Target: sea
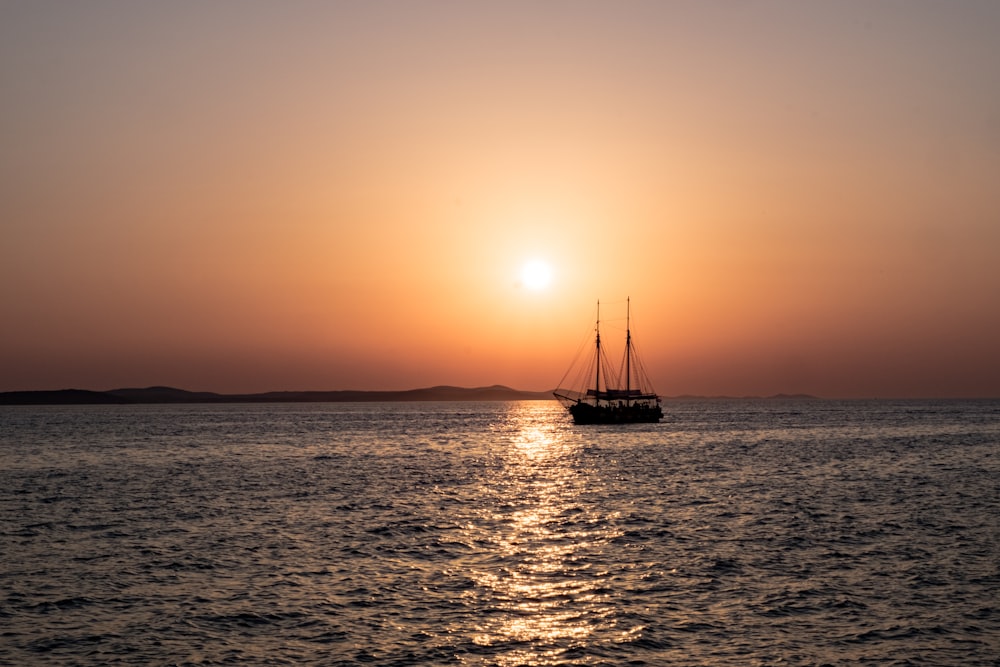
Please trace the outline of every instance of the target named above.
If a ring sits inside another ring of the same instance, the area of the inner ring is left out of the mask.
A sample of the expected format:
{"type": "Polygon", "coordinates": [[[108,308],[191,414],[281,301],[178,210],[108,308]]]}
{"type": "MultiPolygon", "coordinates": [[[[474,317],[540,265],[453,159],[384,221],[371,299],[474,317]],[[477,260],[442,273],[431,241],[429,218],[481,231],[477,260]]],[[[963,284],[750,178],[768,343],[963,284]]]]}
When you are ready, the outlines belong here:
{"type": "Polygon", "coordinates": [[[1000,401],[668,400],[659,424],[575,426],[555,401],[504,402],[330,403],[0,407],[0,664],[5,665],[943,665],[1000,665],[1000,401]]]}

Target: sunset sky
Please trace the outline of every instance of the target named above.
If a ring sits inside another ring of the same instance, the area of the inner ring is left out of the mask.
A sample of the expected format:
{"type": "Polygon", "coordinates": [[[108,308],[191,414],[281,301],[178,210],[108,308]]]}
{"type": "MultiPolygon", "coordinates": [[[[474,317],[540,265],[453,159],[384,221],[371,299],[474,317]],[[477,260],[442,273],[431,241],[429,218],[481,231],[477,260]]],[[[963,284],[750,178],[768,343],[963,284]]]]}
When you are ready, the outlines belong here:
{"type": "Polygon", "coordinates": [[[164,385],[223,392],[505,385],[534,391],[554,388],[590,331],[599,298],[609,345],[623,338],[625,299],[631,297],[633,331],[655,388],[663,395],[808,393],[830,397],[1000,397],[1000,2],[978,2],[430,2],[392,2],[0,2],[0,391],[164,385]],[[537,286],[522,268],[532,260],[549,269],[537,286]]]}

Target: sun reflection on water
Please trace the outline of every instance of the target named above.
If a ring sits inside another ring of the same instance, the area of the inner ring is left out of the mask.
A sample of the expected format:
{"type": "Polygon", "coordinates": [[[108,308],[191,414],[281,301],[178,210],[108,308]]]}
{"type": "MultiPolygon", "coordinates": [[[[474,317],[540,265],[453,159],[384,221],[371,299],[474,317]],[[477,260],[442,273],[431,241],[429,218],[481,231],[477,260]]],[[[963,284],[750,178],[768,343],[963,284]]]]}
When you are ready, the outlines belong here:
{"type": "Polygon", "coordinates": [[[586,646],[598,631],[614,630],[616,622],[610,601],[606,567],[599,560],[605,543],[616,535],[612,522],[587,500],[587,494],[602,484],[599,476],[581,464],[580,443],[559,412],[546,403],[523,403],[512,406],[506,420],[495,428],[499,457],[496,478],[484,480],[483,494],[496,499],[475,529],[490,546],[491,559],[471,573],[477,586],[469,592],[476,608],[486,613],[476,621],[475,644],[495,649],[493,665],[548,665],[564,659],[567,651],[586,646]]]}

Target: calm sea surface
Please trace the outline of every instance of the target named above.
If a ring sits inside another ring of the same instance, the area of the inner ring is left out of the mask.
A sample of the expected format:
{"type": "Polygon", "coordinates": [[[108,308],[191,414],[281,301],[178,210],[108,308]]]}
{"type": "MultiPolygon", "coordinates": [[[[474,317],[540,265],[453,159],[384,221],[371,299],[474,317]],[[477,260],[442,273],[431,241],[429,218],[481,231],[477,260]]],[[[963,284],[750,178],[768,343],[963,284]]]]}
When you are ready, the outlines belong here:
{"type": "Polygon", "coordinates": [[[667,420],[655,425],[574,427],[557,403],[402,403],[0,408],[0,665],[186,664],[445,665],[1000,665],[1000,401],[870,402],[667,401],[667,420]]]}

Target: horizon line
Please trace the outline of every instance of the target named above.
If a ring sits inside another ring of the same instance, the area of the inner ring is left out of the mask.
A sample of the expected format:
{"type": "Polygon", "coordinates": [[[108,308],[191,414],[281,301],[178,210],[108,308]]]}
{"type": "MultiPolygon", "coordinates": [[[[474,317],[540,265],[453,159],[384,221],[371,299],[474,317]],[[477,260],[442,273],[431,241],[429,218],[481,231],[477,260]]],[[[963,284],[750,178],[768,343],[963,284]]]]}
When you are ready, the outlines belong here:
{"type": "MultiPolygon", "coordinates": [[[[223,392],[190,390],[166,385],[152,385],[145,387],[125,387],[103,390],[72,388],[0,391],[1,404],[18,404],[13,399],[41,398],[47,394],[52,400],[61,396],[68,400],[71,395],[128,399],[120,402],[152,402],[156,394],[173,395],[171,399],[162,402],[184,402],[184,397],[206,401],[227,402],[227,399],[245,400],[285,397],[301,397],[296,402],[303,402],[304,398],[320,399],[324,395],[356,396],[363,403],[363,397],[370,396],[371,401],[393,401],[392,396],[414,395],[429,392],[455,392],[473,394],[477,393],[496,392],[531,396],[520,400],[556,400],[555,396],[547,398],[560,387],[543,390],[524,390],[498,384],[470,387],[443,384],[409,389],[336,389],[314,390],[273,390],[250,392],[223,392]]],[[[876,396],[830,397],[804,393],[780,392],[768,395],[690,394],[660,395],[661,400],[796,400],[837,401],[871,400],[1000,400],[998,396],[876,396]]],[[[450,400],[446,397],[428,400],[450,400]]],[[[499,398],[485,400],[505,400],[499,398]]],[[[28,401],[21,404],[32,404],[28,401]]]]}

